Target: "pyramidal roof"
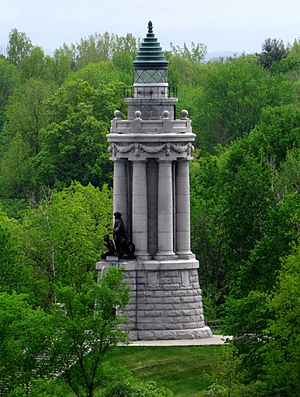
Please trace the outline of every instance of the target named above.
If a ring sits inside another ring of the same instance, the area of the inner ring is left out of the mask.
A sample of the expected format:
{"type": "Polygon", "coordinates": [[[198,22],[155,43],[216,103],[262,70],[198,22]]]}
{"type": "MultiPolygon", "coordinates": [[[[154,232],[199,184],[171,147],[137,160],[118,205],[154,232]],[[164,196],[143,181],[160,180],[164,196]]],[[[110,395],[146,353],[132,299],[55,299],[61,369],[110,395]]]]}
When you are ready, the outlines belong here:
{"type": "Polygon", "coordinates": [[[168,62],[165,57],[159,42],[158,41],[153,32],[153,25],[150,20],[148,23],[148,32],[145,38],[143,39],[138,51],[137,59],[133,63],[134,69],[168,69],[168,62]]]}

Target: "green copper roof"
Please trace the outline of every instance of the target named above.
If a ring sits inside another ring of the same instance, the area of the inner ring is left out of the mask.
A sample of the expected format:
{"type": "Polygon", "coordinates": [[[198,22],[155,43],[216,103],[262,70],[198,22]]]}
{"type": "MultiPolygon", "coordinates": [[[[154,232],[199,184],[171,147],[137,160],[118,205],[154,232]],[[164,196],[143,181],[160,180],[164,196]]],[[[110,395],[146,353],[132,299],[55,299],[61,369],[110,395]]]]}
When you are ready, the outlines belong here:
{"type": "Polygon", "coordinates": [[[167,69],[168,65],[168,61],[166,59],[158,41],[153,32],[153,26],[151,21],[149,21],[148,26],[148,32],[146,36],[143,40],[140,46],[138,53],[137,58],[133,63],[135,69],[167,69]]]}

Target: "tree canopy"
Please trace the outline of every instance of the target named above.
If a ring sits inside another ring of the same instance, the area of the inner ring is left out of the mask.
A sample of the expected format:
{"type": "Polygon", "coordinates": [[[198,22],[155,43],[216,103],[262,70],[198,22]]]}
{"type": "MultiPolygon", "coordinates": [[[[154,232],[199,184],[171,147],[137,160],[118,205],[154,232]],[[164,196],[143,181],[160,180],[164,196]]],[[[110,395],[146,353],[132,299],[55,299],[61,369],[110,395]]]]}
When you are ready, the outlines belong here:
{"type": "MultiPolygon", "coordinates": [[[[120,271],[111,272],[99,287],[96,282],[95,264],[101,253],[104,234],[111,233],[112,194],[111,190],[112,168],[107,149],[106,137],[114,111],[118,109],[127,117],[123,94],[133,79],[132,63],[137,53],[139,40],[130,34],[123,37],[106,32],[93,34],[74,44],[64,44],[50,56],[40,47],[34,45],[26,34],[13,28],[8,38],[6,54],[0,57],[0,346],[1,393],[8,390],[11,396],[50,393],[46,380],[59,370],[66,391],[79,396],[92,396],[99,387],[109,396],[123,392],[132,395],[168,396],[168,392],[151,385],[137,386],[126,379],[114,384],[112,371],[103,365],[106,348],[126,339],[117,324],[122,317],[115,316],[116,305],[123,311],[128,300],[128,292],[120,271]]],[[[234,349],[228,353],[228,358],[238,372],[232,393],[240,396],[293,396],[299,392],[299,330],[300,110],[300,49],[299,38],[290,45],[277,38],[268,38],[263,43],[261,52],[205,62],[206,45],[196,42],[179,46],[173,43],[165,55],[169,62],[168,79],[170,87],[178,87],[178,110],[187,109],[196,135],[195,158],[191,165],[191,210],[192,246],[199,263],[205,313],[208,320],[220,319],[225,325],[224,331],[234,336],[234,349]]]]}

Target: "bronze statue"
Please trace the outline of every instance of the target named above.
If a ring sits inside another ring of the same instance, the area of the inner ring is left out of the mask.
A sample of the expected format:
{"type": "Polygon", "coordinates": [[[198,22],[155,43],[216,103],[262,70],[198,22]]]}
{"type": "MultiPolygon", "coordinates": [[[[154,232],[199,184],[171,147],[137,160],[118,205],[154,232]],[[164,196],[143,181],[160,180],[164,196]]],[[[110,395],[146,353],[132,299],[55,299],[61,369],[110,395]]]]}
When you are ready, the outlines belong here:
{"type": "Polygon", "coordinates": [[[124,223],[122,219],[122,214],[118,212],[115,212],[114,215],[115,219],[113,231],[113,237],[116,248],[116,251],[118,256],[122,256],[123,252],[122,251],[122,247],[121,240],[127,240],[126,232],[124,223]]]}
{"type": "Polygon", "coordinates": [[[135,251],[135,245],[130,241],[123,238],[121,238],[120,245],[121,245],[122,257],[122,258],[131,259],[135,259],[134,253],[135,251]]]}
{"type": "Polygon", "coordinates": [[[105,235],[104,238],[104,245],[106,246],[107,250],[106,252],[101,255],[102,260],[103,259],[106,259],[107,256],[112,256],[116,255],[116,247],[114,241],[112,241],[109,237],[109,235],[105,235]]]}
{"type": "Polygon", "coordinates": [[[125,226],[122,218],[122,214],[118,212],[114,213],[115,220],[113,230],[113,240],[110,240],[109,235],[104,235],[104,244],[108,250],[100,256],[102,259],[106,259],[107,256],[116,256],[121,259],[135,259],[134,253],[135,251],[135,247],[134,243],[128,240],[126,234],[125,226]]]}

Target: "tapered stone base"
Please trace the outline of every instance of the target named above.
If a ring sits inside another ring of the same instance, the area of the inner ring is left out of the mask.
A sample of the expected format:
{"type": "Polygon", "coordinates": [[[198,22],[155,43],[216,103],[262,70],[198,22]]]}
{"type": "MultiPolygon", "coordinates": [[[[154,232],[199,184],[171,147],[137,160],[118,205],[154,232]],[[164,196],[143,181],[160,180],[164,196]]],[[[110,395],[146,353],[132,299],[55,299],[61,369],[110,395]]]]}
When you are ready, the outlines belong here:
{"type": "MultiPolygon", "coordinates": [[[[126,329],[129,333],[129,339],[134,340],[186,339],[207,338],[213,336],[210,328],[205,325],[201,292],[198,277],[198,261],[194,259],[154,260],[147,261],[138,259],[133,261],[120,260],[109,265],[124,266],[125,277],[131,288],[131,299],[127,309],[128,323],[126,329]]],[[[103,265],[103,261],[97,265],[100,270],[103,265]]]]}

